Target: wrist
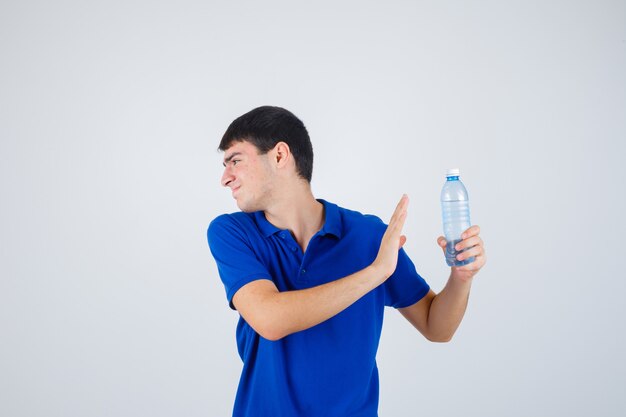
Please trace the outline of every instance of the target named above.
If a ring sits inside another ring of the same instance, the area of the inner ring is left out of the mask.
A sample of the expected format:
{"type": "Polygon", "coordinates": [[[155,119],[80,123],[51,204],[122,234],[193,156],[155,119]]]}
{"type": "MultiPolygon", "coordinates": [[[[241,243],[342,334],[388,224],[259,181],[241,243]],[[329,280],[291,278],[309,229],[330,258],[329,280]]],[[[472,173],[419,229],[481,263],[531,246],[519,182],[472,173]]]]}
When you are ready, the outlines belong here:
{"type": "Polygon", "coordinates": [[[377,286],[381,284],[388,278],[381,267],[375,262],[364,269],[368,277],[371,277],[375,284],[377,286]]]}
{"type": "Polygon", "coordinates": [[[474,277],[474,273],[469,273],[466,271],[462,271],[458,269],[453,267],[450,274],[449,281],[460,284],[470,286],[472,282],[474,277]]]}

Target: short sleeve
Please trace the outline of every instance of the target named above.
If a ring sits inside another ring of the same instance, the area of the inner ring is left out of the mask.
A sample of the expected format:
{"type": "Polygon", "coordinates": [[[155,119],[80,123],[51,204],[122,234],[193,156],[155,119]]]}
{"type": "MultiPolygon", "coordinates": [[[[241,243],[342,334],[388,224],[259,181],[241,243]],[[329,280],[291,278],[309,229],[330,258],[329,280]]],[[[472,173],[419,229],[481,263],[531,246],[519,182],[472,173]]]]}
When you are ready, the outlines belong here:
{"type": "Polygon", "coordinates": [[[235,220],[232,215],[221,215],[211,222],[208,228],[207,237],[210,250],[216,262],[221,280],[225,288],[227,299],[231,308],[235,309],[232,300],[235,293],[242,287],[248,283],[260,279],[272,279],[267,269],[257,257],[242,225],[235,220]]]}
{"type": "Polygon", "coordinates": [[[395,271],[389,279],[384,283],[385,295],[385,305],[397,308],[402,308],[407,307],[419,301],[429,292],[430,288],[426,282],[417,272],[413,263],[403,249],[399,251],[397,267],[395,271]]]}

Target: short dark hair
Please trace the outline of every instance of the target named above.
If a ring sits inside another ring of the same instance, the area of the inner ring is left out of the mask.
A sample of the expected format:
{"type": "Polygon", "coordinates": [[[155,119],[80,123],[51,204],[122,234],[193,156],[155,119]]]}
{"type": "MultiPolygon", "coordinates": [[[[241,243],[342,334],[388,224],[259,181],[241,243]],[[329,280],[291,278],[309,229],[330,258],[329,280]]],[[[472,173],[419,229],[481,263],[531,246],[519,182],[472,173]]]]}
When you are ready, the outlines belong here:
{"type": "Polygon", "coordinates": [[[294,158],[298,175],[310,182],[312,177],[313,159],[313,150],[308,132],[303,122],[292,113],[284,108],[272,106],[260,106],[239,117],[232,122],[221,139],[218,149],[225,152],[234,142],[245,141],[254,145],[261,154],[265,154],[281,141],[287,143],[294,158]]]}

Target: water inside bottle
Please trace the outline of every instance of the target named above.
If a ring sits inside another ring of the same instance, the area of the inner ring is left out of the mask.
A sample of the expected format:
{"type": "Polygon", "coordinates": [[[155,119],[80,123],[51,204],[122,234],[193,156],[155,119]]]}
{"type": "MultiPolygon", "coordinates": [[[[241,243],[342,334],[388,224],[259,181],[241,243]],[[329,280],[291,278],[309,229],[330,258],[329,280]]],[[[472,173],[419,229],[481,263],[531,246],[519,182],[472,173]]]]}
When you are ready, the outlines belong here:
{"type": "Polygon", "coordinates": [[[456,256],[468,249],[464,249],[458,252],[455,248],[455,245],[462,241],[459,238],[458,240],[448,241],[446,247],[446,262],[449,266],[453,266],[457,267],[466,265],[474,261],[476,257],[472,257],[459,261],[456,256]]]}

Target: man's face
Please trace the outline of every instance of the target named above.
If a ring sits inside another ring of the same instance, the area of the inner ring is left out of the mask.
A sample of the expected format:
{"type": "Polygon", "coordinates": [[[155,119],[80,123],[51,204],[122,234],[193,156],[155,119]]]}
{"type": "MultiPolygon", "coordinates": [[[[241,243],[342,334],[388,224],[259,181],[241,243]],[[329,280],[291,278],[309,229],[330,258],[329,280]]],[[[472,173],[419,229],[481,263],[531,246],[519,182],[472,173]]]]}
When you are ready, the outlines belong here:
{"type": "Polygon", "coordinates": [[[221,181],[222,185],[230,188],[240,210],[250,212],[264,210],[270,200],[271,202],[273,172],[269,160],[269,154],[260,155],[256,147],[248,142],[235,142],[224,152],[224,171],[221,181]]]}

